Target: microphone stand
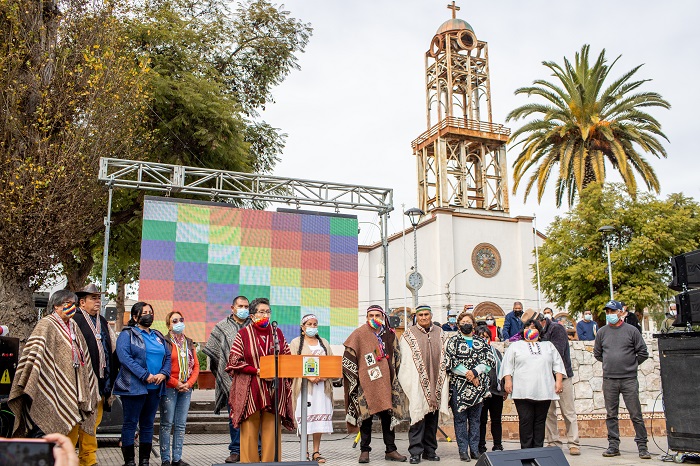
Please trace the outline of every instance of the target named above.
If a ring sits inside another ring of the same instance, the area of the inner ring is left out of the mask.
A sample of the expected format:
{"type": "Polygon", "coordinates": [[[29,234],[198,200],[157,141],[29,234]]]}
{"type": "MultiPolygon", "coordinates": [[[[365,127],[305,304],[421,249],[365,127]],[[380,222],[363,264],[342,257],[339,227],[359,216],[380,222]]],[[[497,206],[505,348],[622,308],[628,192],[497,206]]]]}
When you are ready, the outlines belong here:
{"type": "Polygon", "coordinates": [[[274,378],[273,382],[274,394],[275,424],[275,446],[274,461],[279,463],[279,452],[280,430],[279,426],[280,422],[279,411],[279,366],[279,354],[280,350],[279,341],[277,333],[277,329],[278,325],[276,321],[272,321],[272,329],[274,348],[274,378]]]}

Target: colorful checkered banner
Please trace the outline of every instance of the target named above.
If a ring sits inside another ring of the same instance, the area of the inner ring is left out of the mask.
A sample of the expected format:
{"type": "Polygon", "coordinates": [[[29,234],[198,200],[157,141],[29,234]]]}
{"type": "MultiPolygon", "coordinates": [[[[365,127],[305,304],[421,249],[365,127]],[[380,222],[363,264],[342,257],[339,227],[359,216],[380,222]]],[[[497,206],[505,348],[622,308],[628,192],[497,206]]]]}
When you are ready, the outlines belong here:
{"type": "Polygon", "coordinates": [[[231,301],[235,296],[242,295],[251,300],[260,297],[270,298],[273,316],[289,341],[298,335],[301,316],[311,312],[319,318],[319,334],[334,344],[341,344],[357,326],[358,304],[358,222],[356,217],[239,209],[216,203],[146,196],[144,204],[139,299],[151,303],[157,316],[153,327],[165,330],[164,316],[172,310],[181,312],[185,318],[187,335],[196,341],[204,342],[215,324],[230,314],[231,301]]]}

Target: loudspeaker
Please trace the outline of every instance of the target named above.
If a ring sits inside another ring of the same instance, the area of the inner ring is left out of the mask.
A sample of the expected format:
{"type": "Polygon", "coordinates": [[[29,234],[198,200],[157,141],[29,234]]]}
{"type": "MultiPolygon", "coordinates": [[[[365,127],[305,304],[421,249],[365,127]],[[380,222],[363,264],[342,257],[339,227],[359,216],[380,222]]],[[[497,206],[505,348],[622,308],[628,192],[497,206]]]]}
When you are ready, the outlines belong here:
{"type": "Polygon", "coordinates": [[[679,255],[671,258],[671,263],[673,276],[672,281],[668,287],[677,291],[682,291],[684,287],[689,288],[693,288],[700,287],[700,250],[694,251],[679,255]]]}
{"type": "MultiPolygon", "coordinates": [[[[303,461],[286,461],[284,462],[267,462],[253,463],[257,466],[308,466],[315,462],[303,461]]],[[[221,463],[219,464],[212,464],[212,466],[230,466],[226,463],[221,463]]]]}
{"type": "Polygon", "coordinates": [[[506,451],[488,452],[481,455],[475,466],[570,466],[561,449],[556,447],[547,447],[506,451]]]}
{"type": "Polygon", "coordinates": [[[685,292],[679,294],[675,297],[677,313],[677,317],[673,324],[675,326],[682,327],[686,327],[688,323],[693,324],[700,323],[700,289],[696,289],[685,292]]]}
{"type": "Polygon", "coordinates": [[[700,403],[698,403],[698,388],[700,384],[700,372],[696,369],[700,359],[700,332],[675,332],[664,334],[655,334],[654,337],[658,339],[660,370],[668,445],[671,450],[683,452],[700,452],[700,403]]]}

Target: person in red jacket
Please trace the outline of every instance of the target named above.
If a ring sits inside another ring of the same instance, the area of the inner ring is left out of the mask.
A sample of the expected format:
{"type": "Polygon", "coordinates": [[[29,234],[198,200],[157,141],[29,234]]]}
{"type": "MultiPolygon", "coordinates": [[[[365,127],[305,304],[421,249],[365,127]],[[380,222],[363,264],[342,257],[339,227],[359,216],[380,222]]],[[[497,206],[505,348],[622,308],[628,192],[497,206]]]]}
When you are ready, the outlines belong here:
{"type": "Polygon", "coordinates": [[[166,317],[166,323],[169,331],[166,337],[172,344],[171,362],[172,366],[170,376],[166,384],[166,389],[160,401],[160,449],[162,466],[190,466],[182,458],[182,454],[187,416],[189,409],[192,390],[198,378],[200,369],[195,346],[192,340],[185,336],[185,319],[180,312],[169,312],[166,317]],[[172,431],[172,457],[171,454],[171,429],[172,431]]]}

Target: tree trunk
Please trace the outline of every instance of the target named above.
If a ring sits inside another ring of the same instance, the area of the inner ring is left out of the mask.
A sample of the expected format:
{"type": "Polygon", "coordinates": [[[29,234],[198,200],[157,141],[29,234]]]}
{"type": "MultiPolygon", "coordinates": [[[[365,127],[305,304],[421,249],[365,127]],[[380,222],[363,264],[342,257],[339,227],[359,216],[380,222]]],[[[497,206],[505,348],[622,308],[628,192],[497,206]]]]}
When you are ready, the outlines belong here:
{"type": "Polygon", "coordinates": [[[117,283],[117,292],[115,300],[117,312],[116,313],[116,331],[119,332],[123,329],[123,321],[125,310],[125,281],[123,277],[119,276],[117,283]]]}
{"type": "Polygon", "coordinates": [[[93,268],[95,262],[91,253],[90,240],[88,239],[78,246],[74,252],[71,252],[62,257],[63,271],[67,279],[67,283],[66,288],[73,291],[78,291],[86,285],[86,281],[93,268]]]}
{"type": "Polygon", "coordinates": [[[38,313],[34,306],[33,299],[33,290],[29,285],[28,280],[20,280],[0,269],[0,324],[8,326],[10,331],[9,336],[15,337],[20,339],[20,343],[24,344],[34,328],[38,319],[38,313]]]}

